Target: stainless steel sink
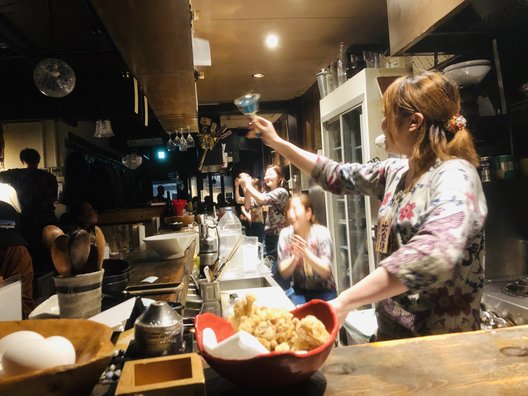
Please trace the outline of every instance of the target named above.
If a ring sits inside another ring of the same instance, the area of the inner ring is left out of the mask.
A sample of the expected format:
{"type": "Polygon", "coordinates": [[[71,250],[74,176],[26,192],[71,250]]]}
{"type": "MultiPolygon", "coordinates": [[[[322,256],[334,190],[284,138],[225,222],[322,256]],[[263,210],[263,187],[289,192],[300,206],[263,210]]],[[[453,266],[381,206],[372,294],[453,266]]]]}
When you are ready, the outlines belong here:
{"type": "Polygon", "coordinates": [[[221,291],[225,291],[241,289],[257,288],[266,287],[273,287],[278,285],[273,278],[269,275],[263,275],[263,276],[243,278],[236,279],[222,280],[220,282],[220,287],[221,291]]]}

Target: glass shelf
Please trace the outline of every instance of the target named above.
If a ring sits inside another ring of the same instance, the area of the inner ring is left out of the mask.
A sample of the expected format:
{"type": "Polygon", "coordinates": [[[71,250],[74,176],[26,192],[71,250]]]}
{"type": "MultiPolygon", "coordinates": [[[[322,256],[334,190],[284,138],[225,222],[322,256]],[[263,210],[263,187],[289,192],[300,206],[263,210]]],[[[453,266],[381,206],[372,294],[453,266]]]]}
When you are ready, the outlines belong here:
{"type": "MultiPolygon", "coordinates": [[[[339,291],[343,291],[367,275],[369,271],[369,264],[366,246],[366,239],[368,235],[366,228],[365,200],[363,196],[346,195],[340,196],[329,194],[327,202],[331,215],[327,222],[334,241],[335,248],[336,280],[339,291]]],[[[325,154],[335,161],[348,163],[353,162],[362,163],[361,118],[361,106],[346,112],[323,124],[325,136],[324,147],[325,154]]]]}

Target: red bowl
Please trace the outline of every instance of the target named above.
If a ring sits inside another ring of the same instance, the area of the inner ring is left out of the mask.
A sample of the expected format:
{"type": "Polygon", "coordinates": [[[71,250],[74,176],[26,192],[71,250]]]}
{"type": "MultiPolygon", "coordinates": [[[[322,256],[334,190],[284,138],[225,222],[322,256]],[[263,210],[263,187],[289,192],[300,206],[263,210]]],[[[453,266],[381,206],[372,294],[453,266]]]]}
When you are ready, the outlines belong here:
{"type": "Polygon", "coordinates": [[[216,358],[210,355],[204,350],[202,342],[202,333],[205,328],[213,329],[219,342],[235,333],[229,321],[210,313],[201,314],[196,316],[195,321],[196,340],[199,351],[210,366],[222,376],[237,384],[248,386],[271,387],[283,386],[297,383],[310,377],[322,366],[330,352],[336,338],[338,330],[338,321],[332,308],[327,302],[320,300],[313,300],[290,312],[295,316],[300,319],[308,315],[315,315],[325,326],[330,335],[329,341],[305,354],[297,354],[293,352],[272,352],[249,359],[241,360],[232,360],[216,358]]]}

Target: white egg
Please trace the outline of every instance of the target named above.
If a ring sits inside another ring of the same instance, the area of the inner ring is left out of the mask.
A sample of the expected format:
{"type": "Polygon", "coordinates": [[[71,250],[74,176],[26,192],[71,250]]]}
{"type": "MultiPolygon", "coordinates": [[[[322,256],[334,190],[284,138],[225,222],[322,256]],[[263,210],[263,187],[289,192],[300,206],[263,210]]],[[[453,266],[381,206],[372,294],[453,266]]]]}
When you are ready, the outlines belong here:
{"type": "Polygon", "coordinates": [[[65,364],[74,364],[76,360],[76,354],[75,349],[73,345],[67,338],[60,336],[51,336],[45,340],[53,342],[56,346],[58,352],[65,354],[66,360],[69,362],[65,364]]]}
{"type": "Polygon", "coordinates": [[[5,352],[2,360],[3,368],[6,374],[11,375],[17,375],[62,365],[70,364],[68,358],[68,353],[63,353],[61,348],[59,348],[55,342],[44,339],[31,339],[31,340],[13,345],[5,352]]]}
{"type": "Polygon", "coordinates": [[[0,339],[0,364],[3,355],[11,346],[20,342],[25,341],[32,339],[44,339],[44,337],[38,333],[31,331],[18,331],[9,334],[0,339]]]}

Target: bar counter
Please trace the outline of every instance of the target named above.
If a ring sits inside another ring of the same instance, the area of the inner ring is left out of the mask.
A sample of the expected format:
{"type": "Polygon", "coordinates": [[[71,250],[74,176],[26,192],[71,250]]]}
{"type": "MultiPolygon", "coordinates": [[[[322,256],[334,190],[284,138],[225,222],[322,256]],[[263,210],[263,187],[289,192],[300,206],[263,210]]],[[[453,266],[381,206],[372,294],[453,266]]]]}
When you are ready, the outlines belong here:
{"type": "MultiPolygon", "coordinates": [[[[372,395],[389,394],[402,395],[407,394],[448,395],[493,395],[526,394],[528,387],[528,325],[508,328],[406,339],[351,346],[335,347],[320,370],[305,382],[284,388],[252,389],[240,387],[222,378],[204,362],[207,395],[289,395],[372,395]]],[[[182,259],[161,261],[154,252],[146,248],[135,250],[129,257],[132,267],[131,284],[136,283],[148,276],[154,275],[160,278],[155,282],[178,282],[182,275],[182,259]]],[[[159,295],[164,299],[174,299],[174,295],[159,295]]]]}
{"type": "MultiPolygon", "coordinates": [[[[439,395],[520,395],[528,393],[528,325],[508,328],[398,340],[334,348],[325,363],[318,372],[307,381],[284,389],[270,390],[251,390],[251,394],[258,395],[270,394],[279,395],[303,394],[308,395],[399,395],[416,394],[439,395]]],[[[221,378],[210,369],[206,369],[207,395],[241,395],[248,394],[249,390],[237,386],[221,378]]]]}

